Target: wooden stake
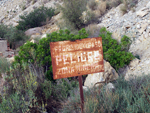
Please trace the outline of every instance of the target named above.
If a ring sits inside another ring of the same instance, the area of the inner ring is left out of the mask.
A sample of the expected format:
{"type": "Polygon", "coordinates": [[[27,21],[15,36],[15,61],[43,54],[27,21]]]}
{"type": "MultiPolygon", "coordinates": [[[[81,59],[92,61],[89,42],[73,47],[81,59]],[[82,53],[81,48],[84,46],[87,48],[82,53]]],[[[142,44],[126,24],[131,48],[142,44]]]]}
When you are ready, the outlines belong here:
{"type": "Polygon", "coordinates": [[[84,98],[83,93],[82,80],[82,76],[77,76],[80,78],[78,79],[79,81],[80,94],[81,104],[81,113],[85,113],[83,112],[84,106],[84,98]]]}

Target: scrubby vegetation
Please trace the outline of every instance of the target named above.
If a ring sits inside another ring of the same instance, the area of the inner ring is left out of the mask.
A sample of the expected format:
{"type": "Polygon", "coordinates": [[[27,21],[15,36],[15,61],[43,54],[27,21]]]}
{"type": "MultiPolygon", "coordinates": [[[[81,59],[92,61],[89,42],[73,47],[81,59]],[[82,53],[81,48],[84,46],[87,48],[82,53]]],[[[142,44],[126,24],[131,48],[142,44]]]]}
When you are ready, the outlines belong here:
{"type": "MultiPolygon", "coordinates": [[[[99,33],[99,29],[95,24],[88,26],[90,23],[97,22],[97,18],[103,15],[107,10],[117,6],[122,2],[126,7],[130,7],[137,3],[137,0],[124,0],[124,2],[121,0],[104,0],[100,2],[93,0],[63,0],[64,4],[63,6],[60,6],[61,11],[66,24],[63,28],[70,28],[71,27],[77,30],[79,30],[77,34],[71,34],[71,31],[67,30],[62,30],[48,34],[46,38],[41,39],[36,43],[28,42],[19,48],[21,49],[16,57],[15,55],[15,60],[12,64],[8,63],[5,58],[0,57],[0,79],[4,75],[5,83],[3,89],[0,96],[0,112],[5,113],[9,112],[12,113],[41,113],[45,111],[49,113],[53,112],[54,113],[60,112],[65,113],[80,112],[80,101],[79,92],[77,88],[78,84],[77,79],[73,78],[68,78],[56,80],[54,82],[53,78],[50,47],[48,43],[52,42],[81,39],[94,36],[98,36],[102,37],[103,42],[103,47],[104,59],[108,61],[116,70],[129,64],[131,60],[135,58],[128,50],[130,46],[131,42],[130,38],[126,36],[123,36],[120,43],[111,37],[112,34],[104,28],[102,28],[99,33]],[[83,27],[87,27],[88,33],[86,31],[83,27]],[[92,30],[96,28],[96,31],[92,30]],[[90,36],[87,34],[90,33],[90,36]]],[[[113,91],[109,91],[104,87],[101,89],[90,89],[86,93],[84,91],[85,97],[84,113],[128,113],[132,112],[136,113],[145,112],[150,112],[149,108],[150,100],[150,86],[149,82],[150,80],[148,76],[143,77],[127,81],[126,82],[122,76],[114,82],[116,89],[113,91]]],[[[0,25],[0,37],[8,40],[12,48],[16,48],[15,46],[19,41],[24,42],[29,38],[24,35],[24,30],[35,27],[41,26],[45,24],[49,21],[54,14],[59,12],[59,10],[55,13],[53,8],[48,8],[44,7],[37,8],[32,12],[28,14],[20,16],[19,26],[15,27],[2,25],[0,25]]],[[[37,0],[31,0],[34,2],[37,0]]]]}
{"type": "MultiPolygon", "coordinates": [[[[93,89],[90,89],[86,92],[84,92],[85,101],[84,110],[85,113],[132,113],[149,113],[150,111],[149,107],[150,103],[150,80],[149,75],[146,76],[142,75],[144,76],[140,77],[126,81],[121,75],[119,79],[114,82],[114,84],[116,88],[114,92],[110,90],[110,91],[105,89],[105,87],[104,87],[101,89],[97,88],[93,89]]],[[[80,99],[79,94],[75,93],[74,95],[69,98],[62,111],[63,113],[80,112],[80,99]]]]}
{"type": "Polygon", "coordinates": [[[56,112],[59,110],[55,108],[59,108],[61,107],[61,103],[60,102],[65,99],[70,95],[70,90],[71,90],[78,85],[75,81],[69,81],[68,79],[64,79],[58,80],[54,83],[55,82],[47,81],[45,78],[43,70],[39,65],[23,63],[22,66],[19,64],[13,65],[15,66],[8,68],[10,69],[6,71],[7,76],[5,78],[6,82],[7,81],[3,90],[4,90],[0,98],[0,112],[5,113],[9,112],[12,113],[22,113],[27,112],[34,113],[40,113],[43,111],[52,112],[56,112]]]}
{"type": "MultiPolygon", "coordinates": [[[[72,34],[71,35],[69,30],[64,30],[66,31],[61,30],[57,33],[58,32],[54,32],[52,33],[47,35],[47,38],[44,38],[40,40],[36,45],[36,43],[28,42],[22,46],[20,48],[19,54],[15,57],[15,61],[10,68],[7,64],[6,67],[8,67],[5,72],[7,75],[5,79],[7,80],[7,83],[4,95],[2,97],[2,101],[0,105],[0,109],[5,112],[5,111],[10,109],[11,107],[12,112],[16,111],[21,112],[32,112],[32,110],[41,111],[45,110],[50,111],[56,111],[56,108],[59,108],[61,111],[62,105],[62,101],[65,101],[71,95],[70,91],[74,89],[77,85],[73,78],[69,80],[65,79],[53,81],[52,74],[53,76],[52,71],[51,56],[50,51],[49,42],[52,42],[68,40],[73,40],[87,38],[88,34],[86,33],[85,29],[81,29],[78,33],[77,35],[72,34]],[[11,95],[6,95],[8,94],[13,94],[11,95]],[[9,106],[6,107],[6,105],[9,105],[9,106]],[[10,103],[8,104],[8,102],[12,102],[10,103]]],[[[105,30],[107,29],[103,28],[100,31],[100,35],[102,36],[103,40],[104,56],[106,55],[106,59],[110,57],[107,57],[110,53],[105,50],[107,50],[111,49],[111,51],[119,51],[125,53],[126,53],[128,45],[129,47],[130,42],[129,38],[125,36],[122,39],[121,44],[118,44],[117,41],[111,38],[111,33],[105,30]],[[115,46],[110,46],[110,45],[114,45],[115,46]]],[[[121,61],[119,61],[118,57],[111,57],[110,62],[111,63],[118,66],[119,65],[115,64],[117,61],[126,64],[125,60],[121,59],[121,61]]],[[[121,58],[125,58],[126,58],[129,63],[130,59],[128,59],[124,56],[121,54],[119,54],[121,58]]]]}
{"type": "Polygon", "coordinates": [[[52,8],[48,8],[43,6],[41,7],[40,7],[36,9],[28,14],[20,16],[21,21],[20,19],[19,24],[17,27],[17,29],[22,30],[26,30],[30,28],[38,27],[44,25],[45,22],[51,19],[51,18],[54,14],[54,9],[52,8]]]}
{"type": "Polygon", "coordinates": [[[64,0],[63,2],[64,2],[63,6],[58,5],[60,6],[58,6],[62,13],[62,16],[64,20],[65,24],[65,26],[69,28],[72,27],[75,29],[79,29],[78,30],[82,28],[85,24],[83,20],[82,18],[81,20],[82,13],[86,10],[86,6],[87,2],[86,0],[70,0],[72,1],[68,0],[64,0]]]}
{"type": "MultiPolygon", "coordinates": [[[[12,112],[16,111],[20,112],[36,110],[43,111],[41,110],[53,111],[57,111],[54,109],[58,107],[62,107],[61,102],[66,100],[70,94],[70,90],[73,90],[73,86],[74,87],[78,86],[76,82],[72,81],[73,78],[69,80],[65,79],[53,81],[52,74],[53,76],[52,71],[51,56],[50,51],[49,42],[52,42],[68,40],[73,40],[87,38],[88,36],[85,29],[81,29],[78,33],[77,35],[71,34],[69,30],[64,30],[66,31],[61,30],[58,32],[54,32],[50,34],[48,34],[46,38],[41,39],[38,43],[27,42],[27,43],[20,47],[20,52],[19,50],[18,56],[15,56],[15,62],[13,62],[12,66],[8,65],[7,66],[7,62],[5,62],[6,66],[3,67],[6,68],[4,73],[8,74],[7,75],[6,79],[8,83],[3,96],[2,101],[0,105],[0,109],[5,112],[5,111],[10,109],[11,107],[12,112]],[[13,94],[11,95],[6,95],[8,94],[13,94]],[[6,107],[6,105],[9,105],[9,106],[6,107]],[[8,102],[12,102],[10,103],[8,104],[8,102]]],[[[117,43],[117,41],[111,38],[111,33],[105,30],[107,29],[103,28],[100,31],[100,36],[102,36],[103,42],[104,55],[107,61],[108,59],[110,63],[112,63],[114,67],[119,65],[120,67],[125,65],[121,65],[117,62],[121,62],[123,62],[121,63],[126,64],[125,60],[121,59],[121,61],[120,61],[120,57],[125,58],[129,61],[127,61],[128,63],[131,59],[127,59],[127,58],[121,54],[119,54],[120,56],[118,60],[116,56],[114,55],[109,59],[108,55],[112,56],[107,50],[116,51],[119,53],[118,51],[125,53],[127,53],[128,48],[131,42],[130,41],[128,37],[124,36],[121,41],[121,44],[117,43]]],[[[1,61],[0,66],[1,64],[3,65],[1,61]]]]}
{"type": "Polygon", "coordinates": [[[57,3],[57,8],[56,10],[62,13],[62,19],[61,21],[57,23],[61,29],[70,29],[73,33],[73,31],[80,30],[82,28],[86,27],[92,23],[96,23],[99,22],[99,18],[103,16],[107,11],[114,7],[116,7],[122,3],[123,3],[122,7],[120,9],[123,13],[124,14],[133,9],[138,2],[138,0],[77,0],[63,0],[63,5],[58,5],[57,3]]]}

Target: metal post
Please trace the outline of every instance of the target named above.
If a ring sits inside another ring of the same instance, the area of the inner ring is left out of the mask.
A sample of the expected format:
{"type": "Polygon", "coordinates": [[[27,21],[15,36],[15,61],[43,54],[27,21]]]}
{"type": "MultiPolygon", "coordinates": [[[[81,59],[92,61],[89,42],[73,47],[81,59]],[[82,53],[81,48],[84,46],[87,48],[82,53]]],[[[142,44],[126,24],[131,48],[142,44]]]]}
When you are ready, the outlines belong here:
{"type": "Polygon", "coordinates": [[[82,80],[82,76],[78,76],[79,78],[79,84],[80,92],[81,104],[81,113],[85,113],[83,112],[84,104],[84,98],[83,93],[82,80]]]}

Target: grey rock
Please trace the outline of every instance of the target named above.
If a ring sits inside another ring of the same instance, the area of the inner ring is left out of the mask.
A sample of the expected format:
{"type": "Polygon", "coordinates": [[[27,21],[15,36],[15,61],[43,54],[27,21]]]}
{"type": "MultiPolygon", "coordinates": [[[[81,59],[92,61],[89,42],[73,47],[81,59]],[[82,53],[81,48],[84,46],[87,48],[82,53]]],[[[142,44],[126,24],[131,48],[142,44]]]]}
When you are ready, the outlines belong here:
{"type": "Polygon", "coordinates": [[[141,23],[141,29],[139,31],[141,35],[146,29],[148,25],[147,23],[143,23],[142,25],[141,23]]]}
{"type": "Polygon", "coordinates": [[[40,27],[34,27],[36,28],[31,28],[25,31],[25,35],[29,36],[33,35],[37,33],[41,34],[42,28],[40,27]]]}
{"type": "Polygon", "coordinates": [[[89,90],[88,87],[84,86],[82,86],[84,91],[88,91],[89,90]]]}
{"type": "Polygon", "coordinates": [[[139,23],[136,27],[138,28],[136,29],[140,29],[141,27],[139,23]]]}
{"type": "Polygon", "coordinates": [[[107,93],[108,94],[109,94],[115,91],[115,87],[112,83],[108,83],[105,87],[105,89],[107,93]]]}
{"type": "Polygon", "coordinates": [[[136,58],[130,62],[129,67],[132,68],[136,67],[139,63],[140,61],[140,60],[136,58]]]}
{"type": "MultiPolygon", "coordinates": [[[[104,81],[108,83],[111,81],[116,80],[118,78],[118,74],[115,70],[110,64],[108,61],[107,63],[104,59],[104,72],[96,73],[92,74],[88,74],[88,75],[84,83],[84,86],[91,88],[98,82],[100,82],[104,81]]],[[[97,84],[96,86],[98,86],[97,84]]]]}
{"type": "Polygon", "coordinates": [[[150,2],[148,2],[146,6],[146,7],[150,8],[150,2]]]}
{"type": "Polygon", "coordinates": [[[136,15],[142,17],[143,17],[148,14],[148,11],[143,11],[139,10],[141,11],[136,12],[136,15]]]}

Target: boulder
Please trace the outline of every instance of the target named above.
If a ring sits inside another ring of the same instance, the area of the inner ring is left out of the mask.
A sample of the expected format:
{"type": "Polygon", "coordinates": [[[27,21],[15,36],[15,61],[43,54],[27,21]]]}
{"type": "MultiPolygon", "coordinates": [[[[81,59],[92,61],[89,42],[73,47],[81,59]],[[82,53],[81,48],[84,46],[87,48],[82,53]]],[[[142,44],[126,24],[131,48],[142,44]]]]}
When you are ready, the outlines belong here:
{"type": "Polygon", "coordinates": [[[127,28],[123,27],[120,29],[115,30],[112,34],[112,38],[118,41],[119,42],[121,42],[121,39],[123,35],[124,33],[125,35],[126,29],[127,28]]]}
{"type": "Polygon", "coordinates": [[[141,30],[140,28],[139,32],[141,35],[146,29],[148,25],[147,23],[142,23],[141,26],[141,30]]]}
{"type": "Polygon", "coordinates": [[[134,68],[139,64],[140,60],[136,58],[135,59],[131,61],[129,65],[130,69],[133,69],[134,68]]]}
{"type": "MultiPolygon", "coordinates": [[[[117,79],[118,78],[118,74],[115,70],[110,64],[110,63],[104,60],[104,72],[101,72],[92,74],[88,74],[88,75],[84,83],[84,86],[91,88],[97,83],[100,82],[105,82],[109,83],[109,82],[117,79]]],[[[101,85],[101,83],[97,85],[95,86],[101,85]]]]}
{"type": "Polygon", "coordinates": [[[115,87],[112,83],[108,83],[105,87],[105,89],[107,93],[108,94],[115,91],[115,87]]]}
{"type": "Polygon", "coordinates": [[[25,31],[25,35],[30,36],[36,34],[41,34],[42,28],[40,27],[34,27],[36,28],[31,28],[25,31]]]}
{"type": "Polygon", "coordinates": [[[144,9],[137,11],[136,14],[138,16],[143,17],[148,14],[148,11],[146,10],[142,10],[144,9]]]}
{"type": "Polygon", "coordinates": [[[150,2],[148,2],[148,5],[147,3],[146,7],[150,7],[150,2]]]}
{"type": "Polygon", "coordinates": [[[41,37],[41,39],[44,38],[48,37],[47,36],[47,34],[43,34],[41,37]]]}
{"type": "Polygon", "coordinates": [[[82,86],[84,91],[87,92],[88,91],[88,87],[84,86],[82,86]]]}

